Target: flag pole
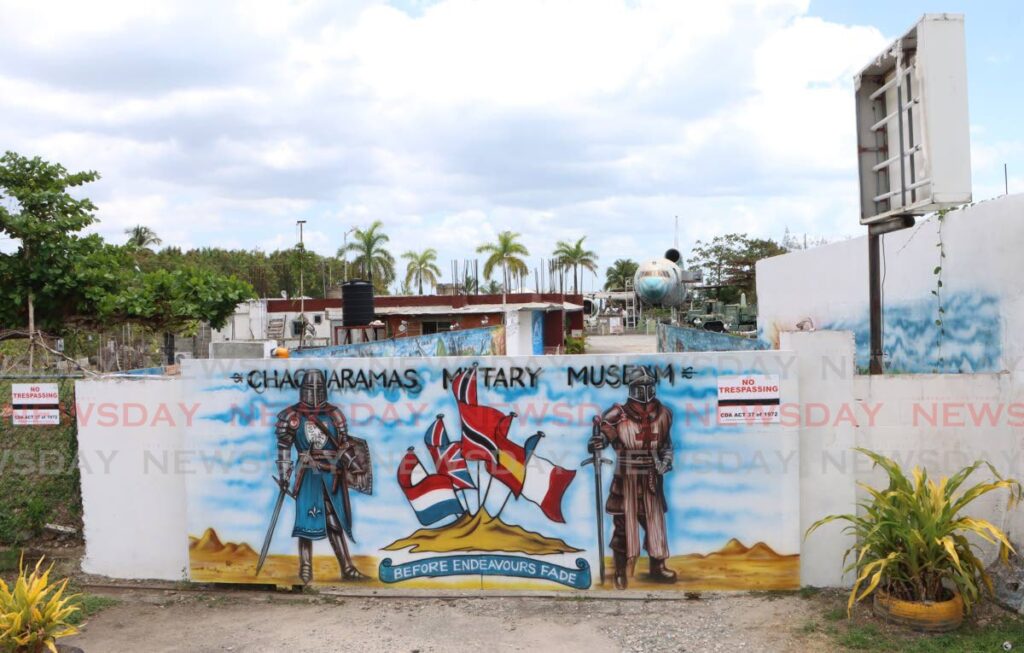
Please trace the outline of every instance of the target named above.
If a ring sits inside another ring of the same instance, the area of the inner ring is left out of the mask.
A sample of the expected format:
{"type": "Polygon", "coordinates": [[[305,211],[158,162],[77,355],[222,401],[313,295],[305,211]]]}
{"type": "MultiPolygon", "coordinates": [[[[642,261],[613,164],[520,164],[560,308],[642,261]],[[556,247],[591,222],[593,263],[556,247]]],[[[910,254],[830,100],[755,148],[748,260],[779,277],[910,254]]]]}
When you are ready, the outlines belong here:
{"type": "Polygon", "coordinates": [[[478,506],[477,510],[475,514],[479,512],[482,505],[480,492],[481,478],[480,460],[476,460],[476,492],[478,500],[478,506]]]}
{"type": "MultiPolygon", "coordinates": [[[[486,499],[487,499],[493,478],[493,475],[489,475],[487,487],[485,490],[482,505],[486,503],[486,499]]],[[[509,417],[514,420],[517,415],[514,411],[509,413],[509,417]]],[[[504,507],[504,503],[502,507],[504,507]]],[[[507,497],[506,500],[507,503],[507,497]]]]}

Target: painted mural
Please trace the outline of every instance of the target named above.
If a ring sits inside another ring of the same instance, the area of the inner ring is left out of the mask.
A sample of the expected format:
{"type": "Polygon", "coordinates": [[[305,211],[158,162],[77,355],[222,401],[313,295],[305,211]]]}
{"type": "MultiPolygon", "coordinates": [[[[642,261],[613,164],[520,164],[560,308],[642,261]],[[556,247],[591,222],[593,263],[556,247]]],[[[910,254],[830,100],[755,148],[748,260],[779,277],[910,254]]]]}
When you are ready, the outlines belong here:
{"type": "Polygon", "coordinates": [[[293,585],[350,584],[369,587],[481,589],[612,589],[675,590],[782,589],[799,587],[798,429],[775,418],[742,419],[744,403],[798,402],[793,357],[786,352],[739,352],[731,354],[617,356],[189,361],[183,373],[187,395],[202,406],[186,434],[187,448],[201,453],[195,472],[187,475],[190,575],[192,581],[293,585]],[[723,406],[732,420],[720,421],[723,406]]]}
{"type": "MultiPolygon", "coordinates": [[[[883,350],[886,356],[887,371],[903,373],[970,373],[998,371],[1002,369],[1002,330],[998,297],[987,292],[944,292],[941,314],[935,298],[912,302],[886,303],[884,315],[883,350]]],[[[836,320],[820,326],[824,329],[851,331],[855,334],[857,367],[867,371],[870,353],[870,329],[866,306],[862,318],[836,320]]]]}
{"type": "Polygon", "coordinates": [[[531,333],[532,353],[535,355],[544,355],[544,321],[545,313],[542,311],[533,311],[531,318],[531,333]]]}
{"type": "Polygon", "coordinates": [[[291,352],[291,358],[374,358],[404,356],[464,356],[503,355],[505,351],[505,326],[494,326],[452,331],[413,337],[390,339],[364,343],[298,350],[291,352]]]}
{"type": "Polygon", "coordinates": [[[698,329],[659,324],[657,332],[657,349],[661,352],[695,352],[760,350],[769,348],[767,343],[759,339],[748,338],[725,333],[720,333],[698,329]]]}

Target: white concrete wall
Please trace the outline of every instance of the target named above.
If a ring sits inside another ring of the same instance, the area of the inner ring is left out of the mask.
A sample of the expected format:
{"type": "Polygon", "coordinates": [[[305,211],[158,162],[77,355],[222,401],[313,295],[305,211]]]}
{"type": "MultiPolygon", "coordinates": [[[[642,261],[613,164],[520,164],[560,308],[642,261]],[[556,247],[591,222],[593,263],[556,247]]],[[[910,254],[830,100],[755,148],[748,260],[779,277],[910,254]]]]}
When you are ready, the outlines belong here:
{"type": "Polygon", "coordinates": [[[89,380],[76,382],[76,398],[84,528],[86,547],[82,568],[85,572],[120,578],[180,580],[186,578],[188,566],[186,528],[185,477],[182,471],[183,425],[187,425],[197,407],[182,404],[180,378],[122,380],[89,380]]]}
{"type": "MultiPolygon", "coordinates": [[[[1013,195],[983,202],[948,214],[941,228],[947,257],[941,261],[943,286],[939,290],[934,270],[940,263],[937,218],[921,221],[916,227],[884,236],[885,270],[884,296],[886,308],[885,349],[895,370],[907,372],[994,372],[1024,369],[1024,286],[1021,282],[1020,246],[1024,241],[1024,195],[1013,195]],[[940,334],[934,320],[942,317],[946,334],[940,334]],[[942,315],[933,289],[942,292],[942,315]]],[[[852,330],[857,333],[858,363],[866,366],[868,322],[867,236],[759,261],[757,265],[757,289],[759,308],[759,330],[763,338],[777,344],[781,332],[795,329],[798,322],[809,319],[816,329],[852,330]]]]}
{"type": "Polygon", "coordinates": [[[532,348],[532,311],[524,310],[525,311],[512,310],[505,313],[506,355],[513,356],[521,355],[526,356],[533,355],[532,348]]]}
{"type": "MultiPolygon", "coordinates": [[[[978,459],[989,461],[1002,475],[1024,480],[1024,391],[1020,379],[1008,374],[975,374],[971,375],[908,375],[855,377],[853,388],[856,402],[861,405],[869,404],[870,410],[857,410],[858,415],[875,414],[871,419],[864,419],[857,430],[856,445],[891,456],[907,469],[921,465],[933,478],[947,476],[978,459]]],[[[1008,510],[1006,491],[998,491],[980,498],[968,509],[968,514],[984,517],[999,526],[1005,526],[1015,542],[1024,544],[1024,509],[1008,510]]],[[[856,480],[874,485],[885,484],[885,474],[879,470],[869,470],[862,459],[856,480]]],[[[987,469],[981,469],[963,488],[991,477],[987,469]]],[[[986,555],[994,556],[995,549],[985,546],[986,555]]]]}
{"type": "MultiPolygon", "coordinates": [[[[829,514],[851,511],[855,498],[854,467],[828,464],[830,460],[844,458],[854,444],[855,436],[853,424],[836,424],[836,420],[829,420],[816,427],[807,408],[814,404],[816,412],[838,415],[843,406],[851,403],[854,370],[853,357],[853,336],[850,332],[782,333],[781,349],[797,353],[801,416],[800,445],[800,529],[802,535],[816,521],[829,514]]],[[[853,582],[843,576],[841,563],[844,553],[853,543],[853,538],[843,533],[841,524],[831,524],[821,528],[803,541],[801,552],[801,584],[817,586],[846,586],[853,582]]]]}

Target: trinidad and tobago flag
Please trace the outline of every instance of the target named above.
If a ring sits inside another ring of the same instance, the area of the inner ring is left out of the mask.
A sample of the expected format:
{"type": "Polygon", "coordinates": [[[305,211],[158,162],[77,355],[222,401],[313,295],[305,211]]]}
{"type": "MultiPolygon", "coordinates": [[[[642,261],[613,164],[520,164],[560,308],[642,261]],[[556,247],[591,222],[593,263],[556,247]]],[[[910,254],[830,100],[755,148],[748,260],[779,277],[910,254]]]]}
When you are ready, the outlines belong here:
{"type": "Polygon", "coordinates": [[[448,476],[456,490],[463,490],[475,488],[466,460],[463,456],[461,442],[450,442],[444,423],[442,415],[437,415],[434,423],[427,429],[424,440],[428,450],[434,462],[436,471],[440,474],[448,476]]]}
{"type": "Polygon", "coordinates": [[[420,523],[427,526],[449,516],[459,516],[465,511],[456,496],[451,479],[447,476],[440,474],[428,474],[411,447],[402,459],[398,471],[398,482],[408,500],[412,506],[420,523]]]}
{"type": "Polygon", "coordinates": [[[522,493],[526,475],[526,464],[541,435],[537,434],[527,439],[524,447],[509,440],[507,435],[515,414],[505,414],[492,407],[477,405],[476,367],[458,373],[453,380],[452,387],[458,406],[462,427],[461,449],[465,460],[482,460],[489,473],[508,487],[517,498],[522,493]]]}

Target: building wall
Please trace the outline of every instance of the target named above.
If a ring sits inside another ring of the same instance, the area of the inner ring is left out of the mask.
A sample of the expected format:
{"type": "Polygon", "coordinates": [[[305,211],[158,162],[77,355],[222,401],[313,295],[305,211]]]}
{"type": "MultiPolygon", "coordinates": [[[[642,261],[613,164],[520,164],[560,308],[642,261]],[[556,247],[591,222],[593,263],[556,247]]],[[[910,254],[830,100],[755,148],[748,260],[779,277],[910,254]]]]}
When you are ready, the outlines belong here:
{"type": "MultiPolygon", "coordinates": [[[[1024,353],[1024,286],[1021,282],[1020,248],[1024,240],[1024,195],[1010,195],[951,212],[941,222],[935,217],[920,222],[916,227],[884,236],[884,345],[889,372],[993,372],[1022,369],[1024,353]],[[940,259],[940,233],[946,256],[940,259]]],[[[866,236],[760,261],[757,265],[760,336],[777,345],[781,331],[793,330],[800,321],[819,329],[851,330],[856,334],[858,367],[867,368],[869,336],[866,236]]]]}

